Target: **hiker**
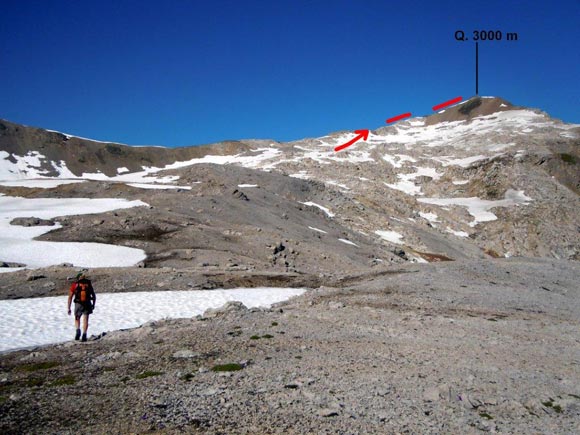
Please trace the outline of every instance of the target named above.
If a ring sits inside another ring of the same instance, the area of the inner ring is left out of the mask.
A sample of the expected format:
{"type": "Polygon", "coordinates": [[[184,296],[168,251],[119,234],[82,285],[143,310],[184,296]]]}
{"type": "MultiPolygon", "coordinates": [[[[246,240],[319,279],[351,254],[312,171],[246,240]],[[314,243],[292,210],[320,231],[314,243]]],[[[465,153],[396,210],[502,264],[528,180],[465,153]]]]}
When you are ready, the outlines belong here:
{"type": "Polygon", "coordinates": [[[83,325],[82,342],[87,342],[88,317],[94,310],[96,302],[96,296],[90,280],[87,279],[84,272],[79,272],[76,277],[75,282],[71,285],[68,300],[68,315],[71,315],[71,303],[74,297],[75,306],[74,311],[76,332],[75,336],[75,340],[81,339],[80,320],[83,315],[83,325]]]}

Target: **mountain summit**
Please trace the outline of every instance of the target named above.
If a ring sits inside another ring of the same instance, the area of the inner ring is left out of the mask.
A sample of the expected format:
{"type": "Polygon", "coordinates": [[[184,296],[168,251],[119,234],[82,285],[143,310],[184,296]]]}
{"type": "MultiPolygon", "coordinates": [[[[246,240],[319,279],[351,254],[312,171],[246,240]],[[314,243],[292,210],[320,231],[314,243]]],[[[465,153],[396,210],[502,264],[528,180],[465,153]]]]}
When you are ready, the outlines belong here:
{"type": "Polygon", "coordinates": [[[510,110],[519,109],[504,99],[497,97],[484,97],[476,96],[452,106],[428,117],[427,124],[431,125],[440,122],[444,122],[463,121],[472,119],[478,117],[490,115],[494,113],[510,110]]]}

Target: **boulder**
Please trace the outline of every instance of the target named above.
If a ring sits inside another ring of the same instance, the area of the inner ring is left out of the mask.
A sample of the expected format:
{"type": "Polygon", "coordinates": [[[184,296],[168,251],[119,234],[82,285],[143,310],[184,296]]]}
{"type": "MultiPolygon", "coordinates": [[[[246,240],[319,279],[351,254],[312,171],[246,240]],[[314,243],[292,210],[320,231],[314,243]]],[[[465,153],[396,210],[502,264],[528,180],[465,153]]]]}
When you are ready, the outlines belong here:
{"type": "Polygon", "coordinates": [[[221,307],[213,309],[209,309],[204,312],[203,317],[206,318],[213,318],[235,312],[241,312],[249,310],[244,304],[238,301],[230,301],[221,307]]]}

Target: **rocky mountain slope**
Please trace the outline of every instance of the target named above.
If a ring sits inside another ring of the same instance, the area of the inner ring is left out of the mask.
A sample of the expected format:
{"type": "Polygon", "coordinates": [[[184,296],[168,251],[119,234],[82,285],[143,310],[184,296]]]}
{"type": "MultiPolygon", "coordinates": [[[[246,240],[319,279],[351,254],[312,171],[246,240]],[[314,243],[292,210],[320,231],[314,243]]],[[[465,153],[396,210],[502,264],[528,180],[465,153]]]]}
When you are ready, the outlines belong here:
{"type": "Polygon", "coordinates": [[[0,354],[0,432],[5,433],[342,433],[526,433],[571,434],[580,432],[579,276],[580,242],[580,126],[562,123],[537,110],[517,107],[502,99],[476,97],[431,116],[406,120],[371,131],[368,138],[336,153],[333,149],[355,137],[349,131],[288,143],[265,140],[241,140],[191,148],[135,147],[93,141],[0,120],[0,270],[0,300],[62,295],[78,268],[86,266],[98,292],[160,291],[246,287],[308,287],[305,295],[267,310],[247,310],[235,303],[195,319],[163,320],[132,330],[95,335],[86,343],[67,343],[0,354]],[[92,248],[122,246],[143,261],[92,267],[90,255],[63,262],[60,252],[72,242],[90,242],[92,248]],[[100,208],[74,209],[87,198],[105,201],[100,208]],[[35,266],[27,252],[42,251],[43,266],[35,266]]]}
{"type": "Polygon", "coordinates": [[[416,118],[372,131],[367,140],[335,153],[334,147],[354,137],[348,132],[289,143],[266,141],[243,141],[188,148],[135,147],[98,143],[44,130],[0,122],[0,179],[11,180],[0,187],[4,193],[41,196],[98,196],[143,199],[152,208],[99,219],[84,217],[63,219],[63,228],[47,235],[45,239],[112,242],[141,247],[148,252],[148,265],[180,266],[215,261],[260,268],[281,265],[290,270],[312,271],[314,262],[322,269],[334,270],[346,256],[350,265],[365,267],[379,262],[424,261],[465,258],[527,256],[578,259],[580,242],[578,213],[580,185],[580,126],[561,123],[538,111],[516,107],[501,99],[477,97],[426,118],[416,118]],[[77,178],[94,182],[70,184],[43,191],[26,188],[21,180],[40,177],[77,178]],[[289,244],[284,261],[274,259],[277,244],[289,244]],[[162,184],[179,188],[172,190],[145,190],[162,184]],[[289,251],[299,251],[296,242],[306,249],[299,258],[289,251]]]}

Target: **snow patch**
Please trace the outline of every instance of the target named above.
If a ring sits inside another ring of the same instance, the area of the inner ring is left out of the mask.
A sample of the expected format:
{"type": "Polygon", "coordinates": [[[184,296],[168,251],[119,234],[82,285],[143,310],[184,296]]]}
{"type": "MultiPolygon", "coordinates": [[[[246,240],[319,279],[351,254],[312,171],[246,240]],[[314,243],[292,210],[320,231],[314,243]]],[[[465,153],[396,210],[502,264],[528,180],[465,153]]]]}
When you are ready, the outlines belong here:
{"type": "Polygon", "coordinates": [[[418,199],[419,202],[443,206],[456,205],[466,207],[468,212],[474,219],[469,225],[473,227],[482,222],[486,222],[496,220],[497,216],[488,210],[497,207],[506,207],[515,205],[526,204],[533,199],[526,196],[523,191],[517,191],[510,189],[505,194],[505,199],[493,201],[480,199],[476,197],[464,198],[422,198],[418,199]]]}
{"type": "Polygon", "coordinates": [[[420,186],[415,184],[414,179],[421,176],[425,176],[430,177],[436,180],[440,179],[442,174],[438,173],[435,168],[421,167],[415,167],[416,172],[411,174],[397,174],[398,178],[402,180],[394,184],[384,183],[387,187],[398,190],[413,196],[418,195],[422,195],[421,188],[420,186]]]}
{"type": "Polygon", "coordinates": [[[43,219],[51,219],[62,216],[102,213],[109,211],[148,205],[141,201],[128,201],[123,199],[43,198],[29,199],[17,197],[0,196],[0,257],[2,261],[24,264],[29,268],[46,267],[63,263],[70,263],[79,267],[119,267],[132,266],[147,258],[143,250],[131,248],[97,243],[60,242],[37,241],[33,239],[53,230],[61,228],[61,225],[49,226],[25,227],[9,224],[13,219],[19,217],[35,217],[43,219]]]}
{"type": "Polygon", "coordinates": [[[192,190],[191,186],[166,185],[153,184],[141,183],[127,183],[128,186],[144,189],[168,190],[175,189],[192,190]]]}
{"type": "Polygon", "coordinates": [[[469,237],[469,233],[462,231],[458,231],[454,230],[447,226],[446,231],[447,232],[460,237],[469,237]]]}
{"type": "Polygon", "coordinates": [[[459,166],[465,168],[469,167],[474,162],[488,159],[488,157],[481,155],[478,155],[469,157],[457,159],[441,159],[442,166],[459,166]]]}
{"type": "MultiPolygon", "coordinates": [[[[302,288],[243,288],[224,290],[198,291],[168,291],[117,293],[100,293],[96,287],[97,301],[95,312],[90,319],[89,334],[99,334],[103,332],[137,327],[147,322],[170,318],[190,318],[201,314],[210,308],[218,308],[230,301],[239,301],[249,308],[261,307],[267,308],[272,305],[303,294],[306,290],[302,288]]],[[[0,352],[26,347],[44,345],[72,340],[74,330],[71,318],[65,311],[67,296],[51,297],[0,301],[0,352]]]]}
{"type": "Polygon", "coordinates": [[[293,174],[289,174],[289,177],[301,179],[308,179],[310,178],[306,171],[300,171],[299,173],[293,174]]]}
{"type": "Polygon", "coordinates": [[[329,210],[329,209],[316,203],[309,201],[307,202],[298,202],[300,203],[307,206],[311,206],[319,208],[327,214],[327,216],[331,217],[331,218],[335,216],[336,215],[329,210]]]}
{"type": "Polygon", "coordinates": [[[336,182],[337,181],[331,180],[329,180],[325,182],[327,184],[339,187],[346,190],[350,190],[350,188],[344,184],[336,182]]]}
{"type": "Polygon", "coordinates": [[[397,168],[401,168],[405,162],[410,162],[414,163],[418,161],[417,160],[410,156],[402,154],[397,154],[391,155],[387,154],[382,157],[383,159],[384,160],[391,164],[393,167],[397,168]]]}
{"type": "Polygon", "coordinates": [[[430,222],[435,223],[439,222],[438,217],[438,215],[431,213],[419,212],[419,215],[430,222]]]}
{"type": "Polygon", "coordinates": [[[313,227],[309,226],[308,228],[315,231],[322,233],[327,234],[327,232],[323,230],[313,227]]]}
{"type": "Polygon", "coordinates": [[[359,247],[358,245],[353,242],[346,239],[339,238],[338,240],[342,242],[343,243],[351,245],[358,247],[359,247]]]}
{"type": "Polygon", "coordinates": [[[387,241],[398,245],[402,244],[403,235],[395,231],[379,230],[378,230],[374,232],[382,238],[387,241]]]}

